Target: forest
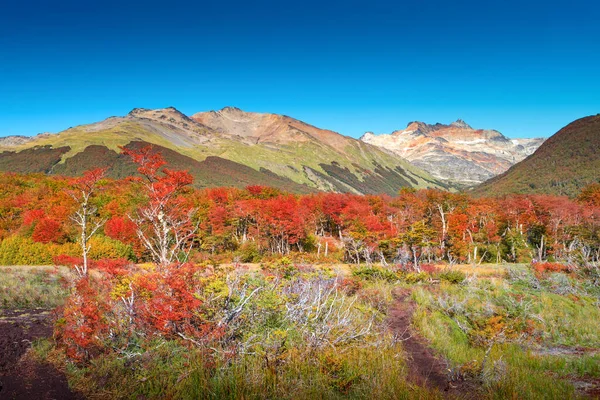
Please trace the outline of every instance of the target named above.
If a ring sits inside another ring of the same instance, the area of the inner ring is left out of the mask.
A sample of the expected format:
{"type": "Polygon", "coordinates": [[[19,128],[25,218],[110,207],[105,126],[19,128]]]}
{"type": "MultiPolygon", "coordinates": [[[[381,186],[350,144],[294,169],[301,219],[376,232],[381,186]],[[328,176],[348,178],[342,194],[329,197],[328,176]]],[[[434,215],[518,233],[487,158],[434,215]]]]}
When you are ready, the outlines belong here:
{"type": "Polygon", "coordinates": [[[563,261],[567,263],[597,262],[600,256],[600,184],[593,184],[584,189],[577,198],[542,195],[512,195],[495,198],[472,197],[467,194],[432,190],[402,189],[396,197],[331,193],[294,195],[264,186],[249,186],[244,190],[228,188],[191,189],[192,177],[185,172],[163,169],[164,160],[146,148],[129,152],[142,166],[139,170],[144,177],[115,180],[104,179],[102,169],[90,171],[82,178],[51,177],[39,174],[22,175],[7,173],[0,175],[0,262],[4,265],[40,265],[52,263],[57,256],[81,256],[81,216],[88,218],[86,230],[95,227],[90,237],[90,260],[123,259],[138,263],[155,261],[162,264],[189,260],[198,263],[232,262],[253,263],[285,257],[296,262],[377,263],[418,270],[423,263],[482,263],[563,261]],[[158,213],[164,213],[166,226],[158,228],[158,213]],[[164,242],[156,242],[162,233],[164,242]]]}
{"type": "Polygon", "coordinates": [[[294,393],[304,398],[439,398],[447,396],[489,398],[572,398],[582,393],[577,383],[598,380],[598,331],[591,322],[600,318],[600,184],[589,185],[575,198],[540,195],[515,195],[487,198],[435,190],[401,190],[397,196],[326,193],[295,195],[267,187],[193,189],[188,172],[169,169],[161,155],[149,148],[122,150],[139,166],[137,176],[121,180],[106,179],[103,169],[92,169],[79,178],[4,173],[0,177],[0,266],[49,265],[53,268],[12,276],[3,272],[1,285],[16,292],[2,295],[4,309],[26,305],[57,307],[53,338],[37,342],[33,353],[63,368],[75,390],[93,398],[289,398],[294,393]],[[405,352],[429,353],[431,360],[442,358],[445,364],[419,377],[419,368],[405,352]],[[406,333],[416,329],[432,349],[406,333]]]}

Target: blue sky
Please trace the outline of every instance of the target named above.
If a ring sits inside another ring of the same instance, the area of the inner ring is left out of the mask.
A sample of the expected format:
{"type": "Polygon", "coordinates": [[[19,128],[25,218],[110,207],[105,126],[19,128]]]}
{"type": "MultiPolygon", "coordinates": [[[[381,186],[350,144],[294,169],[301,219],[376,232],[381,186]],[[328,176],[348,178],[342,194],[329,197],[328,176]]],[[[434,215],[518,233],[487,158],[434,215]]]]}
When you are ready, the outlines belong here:
{"type": "Polygon", "coordinates": [[[381,133],[403,128],[411,120],[448,123],[460,117],[475,127],[497,129],[510,137],[549,136],[574,119],[600,112],[600,6],[593,1],[396,1],[233,1],[191,2],[146,0],[142,2],[93,1],[37,1],[23,0],[4,3],[0,17],[0,136],[59,131],[79,124],[97,121],[113,115],[124,115],[135,107],[157,108],[173,106],[188,114],[232,105],[250,111],[283,113],[315,125],[356,137],[368,130],[381,133]]]}

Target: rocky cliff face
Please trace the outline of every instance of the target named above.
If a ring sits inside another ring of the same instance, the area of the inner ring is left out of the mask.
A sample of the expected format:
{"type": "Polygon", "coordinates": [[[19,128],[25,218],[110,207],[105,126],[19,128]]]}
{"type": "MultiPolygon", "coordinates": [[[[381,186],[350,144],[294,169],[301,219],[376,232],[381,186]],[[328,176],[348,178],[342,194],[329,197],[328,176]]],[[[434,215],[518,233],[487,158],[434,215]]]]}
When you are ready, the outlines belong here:
{"type": "Polygon", "coordinates": [[[543,142],[544,138],[526,139],[508,139],[499,132],[494,130],[475,129],[460,119],[448,125],[440,124],[431,125],[421,122],[410,122],[406,129],[378,135],[368,132],[361,137],[362,141],[384,148],[408,160],[415,165],[427,171],[437,178],[458,183],[462,185],[471,186],[482,182],[504,172],[511,166],[533,153],[543,142]]]}
{"type": "Polygon", "coordinates": [[[7,147],[12,147],[21,145],[26,143],[31,140],[31,137],[23,136],[8,136],[4,137],[0,137],[0,148],[7,147]]]}

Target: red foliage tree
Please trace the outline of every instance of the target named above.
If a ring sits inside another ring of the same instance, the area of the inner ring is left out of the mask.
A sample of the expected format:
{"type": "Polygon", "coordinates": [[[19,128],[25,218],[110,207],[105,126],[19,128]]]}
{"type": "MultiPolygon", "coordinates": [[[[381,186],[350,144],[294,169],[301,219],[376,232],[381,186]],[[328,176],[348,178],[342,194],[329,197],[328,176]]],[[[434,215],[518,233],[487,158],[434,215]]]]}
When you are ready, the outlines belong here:
{"type": "Polygon", "coordinates": [[[138,172],[144,177],[142,181],[145,194],[147,198],[147,204],[138,208],[136,217],[131,218],[136,226],[137,235],[150,254],[156,264],[164,268],[175,263],[184,263],[188,258],[194,236],[198,228],[198,224],[193,221],[195,210],[182,194],[185,188],[193,182],[192,176],[186,171],[177,171],[164,168],[166,162],[160,154],[153,151],[151,146],[147,146],[138,150],[122,148],[124,154],[129,156],[133,161],[139,165],[138,172]]]}
{"type": "Polygon", "coordinates": [[[107,236],[113,239],[118,240],[124,243],[129,244],[133,244],[137,238],[136,229],[136,225],[129,219],[125,217],[119,216],[114,216],[107,221],[104,227],[104,231],[107,236]]]}
{"type": "Polygon", "coordinates": [[[32,234],[32,238],[35,242],[46,243],[53,242],[57,240],[61,235],[61,226],[58,222],[53,219],[49,218],[41,218],[36,224],[32,234]]]}
{"type": "Polygon", "coordinates": [[[35,209],[31,210],[28,210],[23,213],[23,225],[25,225],[29,226],[42,219],[45,218],[45,211],[41,209],[35,209]]]}
{"type": "Polygon", "coordinates": [[[56,327],[56,337],[66,348],[68,356],[73,359],[83,361],[89,358],[94,349],[102,348],[102,338],[107,332],[108,326],[105,320],[105,315],[109,308],[106,296],[100,291],[92,285],[88,277],[84,277],[77,281],[74,292],[67,298],[63,310],[63,320],[58,323],[56,327]]]}

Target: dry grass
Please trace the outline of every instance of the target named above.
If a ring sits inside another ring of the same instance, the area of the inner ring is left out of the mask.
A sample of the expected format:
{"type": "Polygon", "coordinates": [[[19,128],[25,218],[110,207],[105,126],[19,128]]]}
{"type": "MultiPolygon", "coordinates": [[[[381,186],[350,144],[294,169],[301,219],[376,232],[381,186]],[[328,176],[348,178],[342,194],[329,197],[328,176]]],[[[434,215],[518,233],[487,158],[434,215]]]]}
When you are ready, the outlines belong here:
{"type": "Polygon", "coordinates": [[[52,308],[62,304],[68,293],[66,282],[71,272],[66,268],[62,267],[44,266],[17,266],[15,267],[0,267],[0,308],[52,308]]]}

